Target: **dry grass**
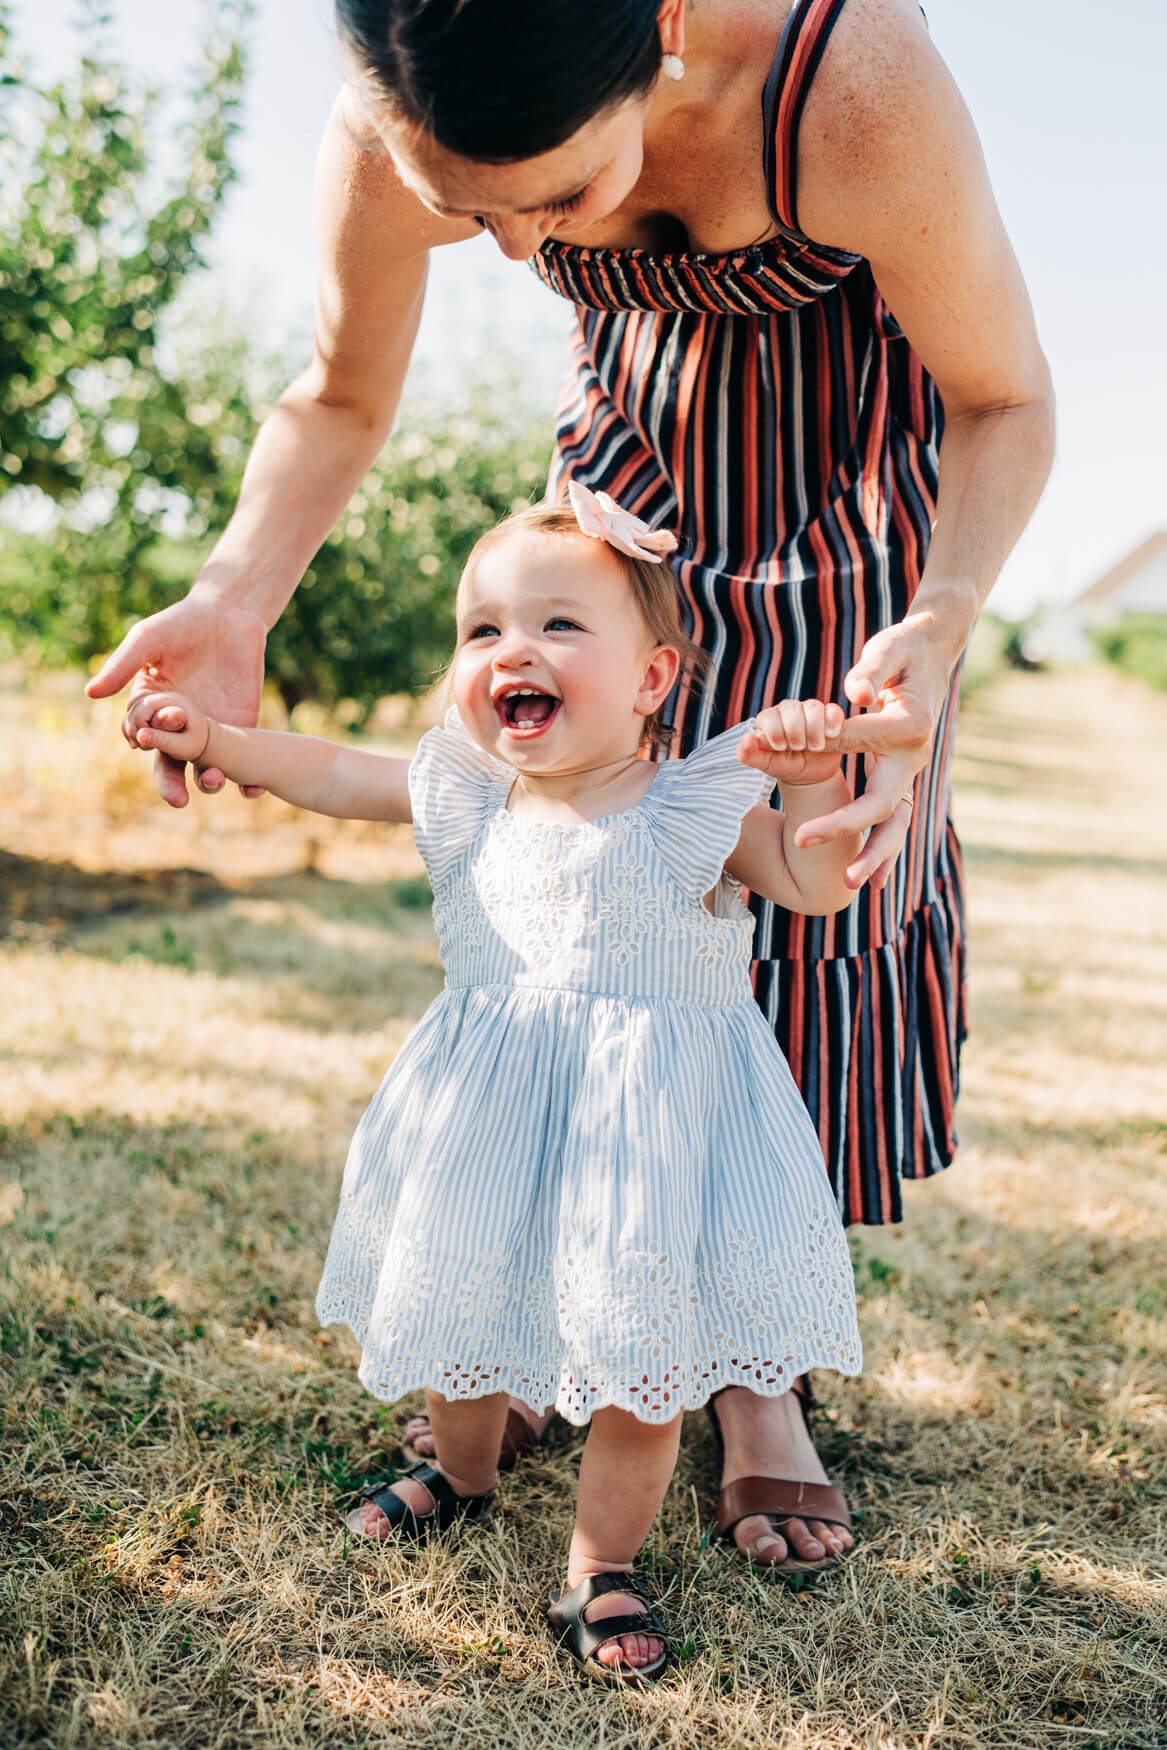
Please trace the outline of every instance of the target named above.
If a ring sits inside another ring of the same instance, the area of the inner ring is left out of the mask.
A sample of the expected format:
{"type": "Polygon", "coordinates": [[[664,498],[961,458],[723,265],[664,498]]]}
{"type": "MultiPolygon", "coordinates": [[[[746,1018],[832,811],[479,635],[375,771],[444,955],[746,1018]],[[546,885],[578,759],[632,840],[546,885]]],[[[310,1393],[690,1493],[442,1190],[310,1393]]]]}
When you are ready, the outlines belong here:
{"type": "Polygon", "coordinates": [[[0,1742],[6,1745],[269,1747],[792,1747],[1165,1746],[1167,1284],[1162,1067],[1167,1055],[1167,781],[1136,750],[1167,739],[1167,702],[1103,672],[1089,678],[1009,677],[976,701],[962,736],[958,808],[970,859],[974,928],[974,1030],[962,1107],[963,1158],[942,1180],[911,1188],[907,1226],[855,1238],[869,1371],[829,1396],[826,1457],[862,1515],[863,1550],[839,1577],[799,1592],[745,1571],[707,1543],[713,1459],[701,1420],[687,1426],[681,1468],[646,1559],[689,1638],[680,1666],[655,1693],[623,1696],[583,1686],[543,1639],[536,1601],[560,1572],[578,1443],[567,1442],[509,1478],[490,1529],[412,1556],[347,1542],[336,1515],[344,1490],[382,1465],[405,1410],[378,1408],[356,1385],[348,1339],[316,1331],[311,1305],[348,1130],[388,1059],[440,980],[409,835],[319,827],[272,804],[201,803],[179,819],[148,806],[144,773],[58,700],[4,699],[0,800],[9,855],[0,868],[12,931],[0,965],[0,1215],[7,1259],[0,1307],[5,1425],[0,1487],[7,1555],[0,1587],[0,1742]],[[1099,747],[1068,752],[1084,701],[1130,759],[1115,779],[1099,747]]]}

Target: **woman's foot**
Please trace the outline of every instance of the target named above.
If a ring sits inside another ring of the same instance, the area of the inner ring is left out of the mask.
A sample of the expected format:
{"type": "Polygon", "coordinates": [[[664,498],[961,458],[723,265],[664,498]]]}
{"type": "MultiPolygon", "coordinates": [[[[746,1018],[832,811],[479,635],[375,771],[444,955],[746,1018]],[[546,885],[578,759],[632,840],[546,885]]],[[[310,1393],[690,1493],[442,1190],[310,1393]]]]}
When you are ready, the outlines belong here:
{"type": "Polygon", "coordinates": [[[457,1512],[457,1501],[466,1501],[469,1505],[486,1500],[494,1486],[497,1476],[480,1487],[442,1472],[435,1466],[415,1466],[414,1470],[446,1484],[446,1512],[442,1513],[434,1493],[419,1476],[405,1474],[364,1500],[345,1517],[349,1530],[356,1535],[382,1540],[399,1535],[399,1527],[393,1523],[386,1510],[389,1495],[401,1501],[409,1511],[404,1523],[417,1530],[418,1524],[438,1514],[440,1520],[447,1520],[457,1512]]]}
{"type": "MultiPolygon", "coordinates": [[[[829,1482],[812,1440],[795,1390],[776,1398],[760,1396],[742,1387],[731,1387],[717,1394],[714,1409],[724,1442],[722,1487],[740,1478],[763,1476],[823,1485],[829,1482]]],[[[854,1538],[845,1527],[813,1519],[790,1518],[784,1521],[780,1532],[768,1516],[756,1514],[741,1519],[732,1530],[735,1544],[752,1562],[772,1567],[792,1557],[809,1562],[829,1561],[853,1548],[854,1538]]]]}
{"type": "MultiPolygon", "coordinates": [[[[431,1458],[436,1450],[430,1418],[426,1413],[420,1413],[410,1418],[404,1429],[403,1442],[422,1457],[431,1458]]],[[[532,1445],[540,1440],[555,1412],[552,1408],[540,1414],[517,1398],[508,1397],[508,1423],[512,1413],[517,1414],[530,1430],[532,1445]]],[[[514,1461],[515,1442],[505,1434],[499,1456],[500,1468],[505,1468],[514,1461]]]]}

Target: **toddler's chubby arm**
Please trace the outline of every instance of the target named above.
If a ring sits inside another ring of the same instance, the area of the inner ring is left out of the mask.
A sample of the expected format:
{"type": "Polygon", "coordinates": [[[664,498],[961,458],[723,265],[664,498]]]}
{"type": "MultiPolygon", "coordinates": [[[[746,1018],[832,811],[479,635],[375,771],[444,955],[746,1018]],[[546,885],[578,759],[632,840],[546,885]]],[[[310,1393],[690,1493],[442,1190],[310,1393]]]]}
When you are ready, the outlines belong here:
{"type": "Polygon", "coordinates": [[[825,843],[804,842],[804,826],[852,800],[841,770],[841,755],[837,746],[844,718],[839,706],[815,701],[786,700],[766,713],[764,732],[744,736],[738,752],[744,763],[757,764],[777,779],[781,787],[782,812],[761,803],[744,817],[740,839],[725,868],[753,892],[804,915],[826,915],[847,907],[858,884],[847,882],[847,870],[862,848],[862,836],[858,831],[825,843]]]}
{"type": "Polygon", "coordinates": [[[409,760],[339,745],[319,738],[226,725],[209,718],[184,696],[174,693],[149,693],[139,696],[130,707],[126,732],[141,749],[155,749],[197,767],[212,766],[238,785],[264,788],[293,805],[338,818],[409,823],[412,819],[408,780],[409,760]]]}

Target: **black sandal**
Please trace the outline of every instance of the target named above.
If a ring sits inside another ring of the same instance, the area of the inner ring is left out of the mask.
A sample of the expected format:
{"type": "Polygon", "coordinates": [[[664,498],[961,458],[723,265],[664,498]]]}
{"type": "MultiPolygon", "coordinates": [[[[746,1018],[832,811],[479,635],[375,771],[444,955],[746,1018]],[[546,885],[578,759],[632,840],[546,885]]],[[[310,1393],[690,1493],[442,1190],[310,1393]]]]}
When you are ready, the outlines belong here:
{"type": "Polygon", "coordinates": [[[493,1489],[481,1495],[460,1496],[435,1466],[423,1461],[402,1472],[400,1479],[378,1485],[365,1496],[346,1518],[346,1523],[353,1534],[377,1541],[388,1541],[374,1533],[362,1532],[352,1522],[363,1504],[371,1503],[384,1514],[397,1537],[407,1542],[423,1542],[434,1532],[440,1532],[459,1521],[481,1524],[491,1515],[494,1499],[493,1489]],[[418,1513],[399,1495],[393,1492],[393,1482],[411,1477],[427,1489],[435,1503],[431,1511],[418,1513]]]}
{"type": "Polygon", "coordinates": [[[609,1571],[589,1576],[568,1592],[550,1594],[546,1611],[547,1621],[560,1646],[564,1647],[589,1675],[612,1684],[633,1685],[654,1683],[663,1673],[671,1658],[667,1631],[654,1607],[644,1579],[635,1572],[609,1571]],[[600,1664],[593,1656],[600,1646],[623,1635],[649,1633],[665,1641],[664,1651],[655,1661],[643,1666],[600,1664]],[[588,1623],[583,1616],[588,1606],[602,1595],[624,1591],[643,1599],[648,1607],[642,1614],[615,1616],[588,1623]]]}

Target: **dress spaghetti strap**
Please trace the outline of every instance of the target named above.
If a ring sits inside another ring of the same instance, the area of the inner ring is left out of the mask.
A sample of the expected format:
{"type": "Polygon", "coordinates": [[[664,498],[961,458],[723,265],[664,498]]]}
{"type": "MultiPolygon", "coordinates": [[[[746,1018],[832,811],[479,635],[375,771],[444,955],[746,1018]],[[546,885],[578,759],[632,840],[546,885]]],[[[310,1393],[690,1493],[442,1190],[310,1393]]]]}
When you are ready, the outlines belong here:
{"type": "Polygon", "coordinates": [[[764,158],[768,205],[773,219],[787,231],[802,237],[797,217],[797,151],[799,127],[809,91],[833,29],[847,0],[796,0],[781,35],[775,59],[763,90],[764,158]]]}

